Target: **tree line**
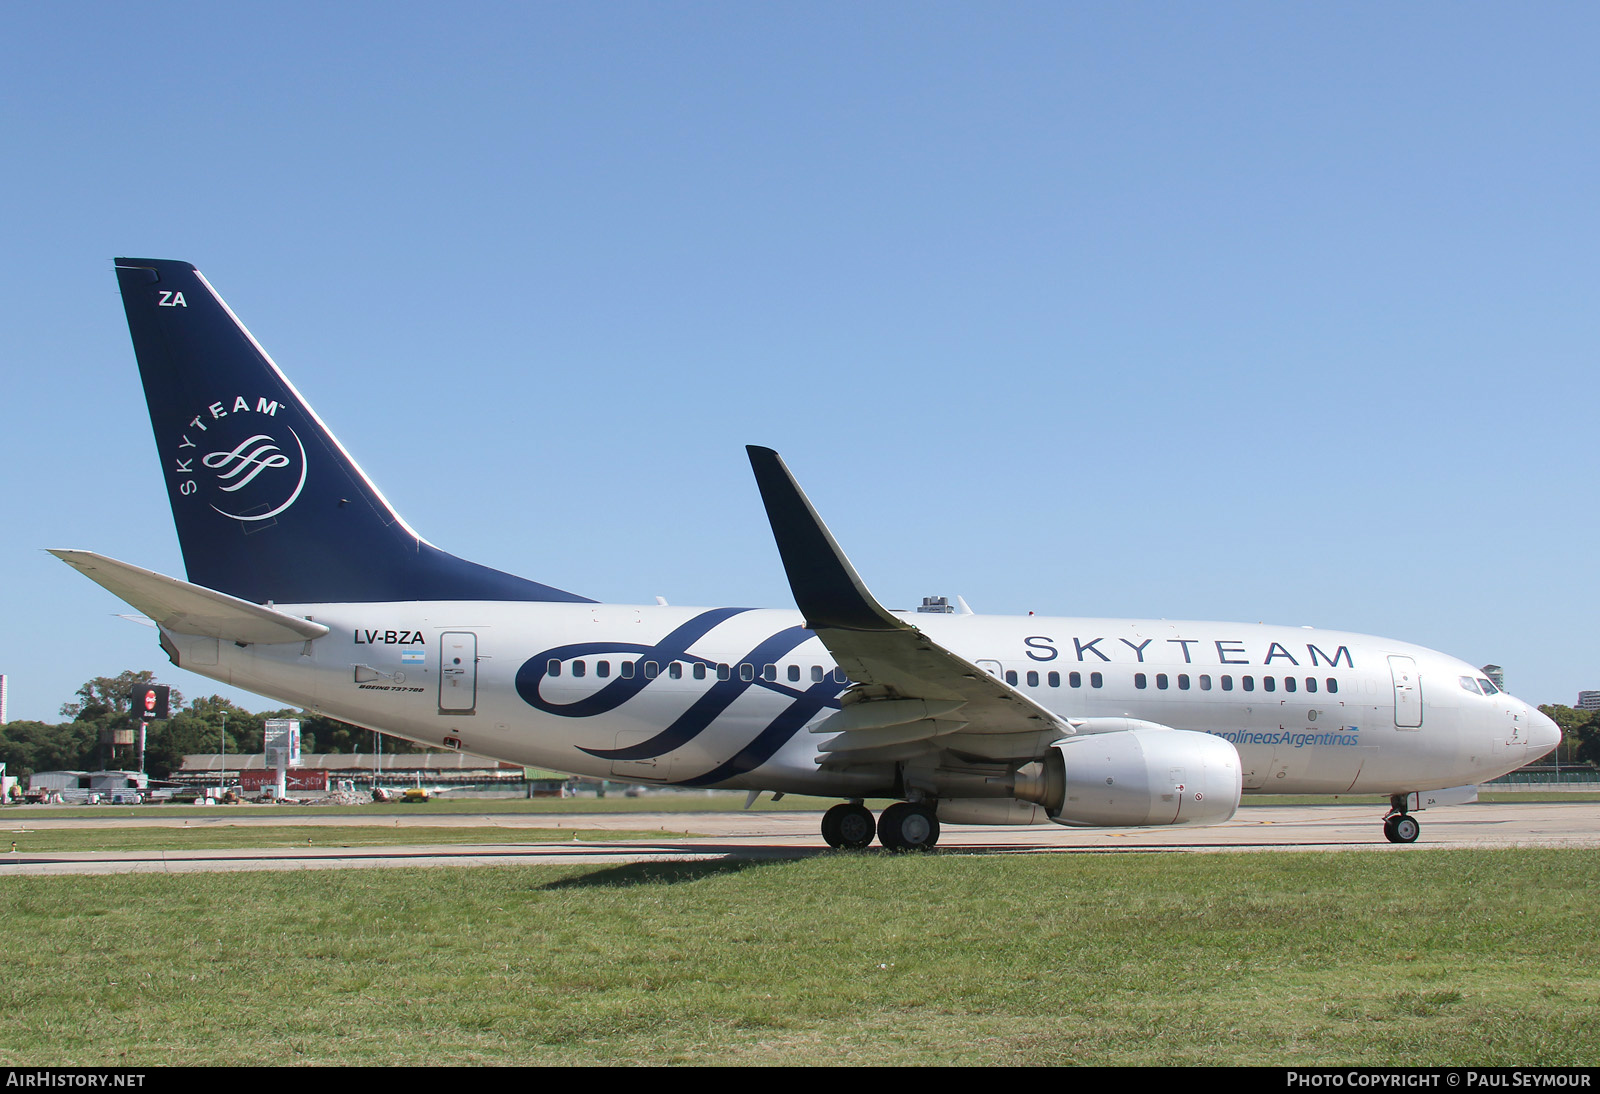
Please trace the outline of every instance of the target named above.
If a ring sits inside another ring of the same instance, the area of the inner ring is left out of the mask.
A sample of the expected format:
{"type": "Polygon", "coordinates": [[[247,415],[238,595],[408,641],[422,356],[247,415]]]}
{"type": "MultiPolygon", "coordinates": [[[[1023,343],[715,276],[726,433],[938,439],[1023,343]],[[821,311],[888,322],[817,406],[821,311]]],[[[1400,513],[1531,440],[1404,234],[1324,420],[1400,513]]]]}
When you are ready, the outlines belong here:
{"type": "MultiPolygon", "coordinates": [[[[157,681],[152,671],[127,670],[114,677],[95,677],[78,688],[75,700],[63,704],[59,713],[68,720],[57,724],[19,720],[0,725],[0,757],[9,775],[26,776],[39,771],[125,769],[137,766],[137,747],[111,744],[113,731],[139,727],[132,697],[157,681]]],[[[168,720],[150,722],[146,742],[146,771],[158,780],[181,768],[184,755],[225,752],[232,754],[262,754],[264,743],[264,722],[275,717],[300,720],[303,753],[346,753],[374,751],[375,732],[318,714],[289,708],[256,714],[217,694],[187,702],[176,688],[171,688],[168,720]]],[[[433,751],[386,734],[382,748],[391,754],[433,751]]]]}
{"type": "Polygon", "coordinates": [[[1545,704],[1537,708],[1552,719],[1562,731],[1563,739],[1557,753],[1543,762],[1557,761],[1563,764],[1586,763],[1600,767],[1600,711],[1588,711],[1557,704],[1545,704]]]}

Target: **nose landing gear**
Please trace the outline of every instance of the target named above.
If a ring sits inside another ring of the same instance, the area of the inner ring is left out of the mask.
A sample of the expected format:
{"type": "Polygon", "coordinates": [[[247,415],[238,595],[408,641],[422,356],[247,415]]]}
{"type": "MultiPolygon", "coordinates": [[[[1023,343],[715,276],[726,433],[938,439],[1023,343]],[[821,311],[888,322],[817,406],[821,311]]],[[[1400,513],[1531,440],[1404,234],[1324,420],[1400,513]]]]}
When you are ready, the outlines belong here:
{"type": "Polygon", "coordinates": [[[1391,797],[1391,811],[1383,820],[1383,831],[1386,839],[1392,843],[1414,843],[1420,834],[1420,825],[1416,818],[1406,811],[1404,796],[1391,797]]]}

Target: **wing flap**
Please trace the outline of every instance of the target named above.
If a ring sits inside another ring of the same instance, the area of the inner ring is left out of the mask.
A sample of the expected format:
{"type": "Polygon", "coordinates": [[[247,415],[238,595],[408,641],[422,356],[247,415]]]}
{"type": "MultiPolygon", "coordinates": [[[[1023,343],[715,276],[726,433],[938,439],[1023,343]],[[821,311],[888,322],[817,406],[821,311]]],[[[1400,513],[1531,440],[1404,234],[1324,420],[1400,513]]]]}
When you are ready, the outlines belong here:
{"type": "Polygon", "coordinates": [[[243,644],[302,642],[328,635],[330,627],[91,552],[53,548],[51,553],[173,633],[212,637],[243,644]]]}
{"type": "Polygon", "coordinates": [[[836,733],[867,730],[884,730],[954,713],[965,704],[960,700],[933,702],[914,699],[910,700],[882,700],[870,703],[852,702],[811,729],[811,733],[836,733]]]}
{"type": "Polygon", "coordinates": [[[938,719],[907,723],[888,728],[843,732],[819,745],[819,751],[835,753],[873,749],[902,743],[927,741],[959,731],[968,725],[966,721],[938,719]]]}

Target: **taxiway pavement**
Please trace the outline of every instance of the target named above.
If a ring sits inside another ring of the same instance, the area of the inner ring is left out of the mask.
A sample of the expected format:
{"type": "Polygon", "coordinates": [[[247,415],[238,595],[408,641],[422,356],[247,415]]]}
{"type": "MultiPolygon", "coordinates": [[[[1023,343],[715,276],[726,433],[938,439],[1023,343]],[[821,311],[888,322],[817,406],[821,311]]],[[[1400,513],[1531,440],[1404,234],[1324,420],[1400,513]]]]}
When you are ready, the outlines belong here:
{"type": "MultiPolygon", "coordinates": [[[[286,808],[282,813],[191,816],[173,814],[63,818],[8,812],[0,825],[0,848],[14,838],[19,850],[0,854],[0,874],[83,874],[535,864],[581,864],[720,859],[795,859],[828,852],[818,833],[818,812],[753,812],[561,814],[427,814],[421,805],[412,813],[320,814],[314,809],[286,808]],[[283,826],[377,826],[386,828],[495,827],[507,830],[507,840],[464,845],[396,844],[352,847],[328,846],[216,850],[28,852],[26,832],[61,828],[154,827],[262,827],[283,826]],[[517,833],[531,829],[644,830],[682,832],[683,836],[641,841],[562,840],[540,843],[517,842],[517,833]]],[[[1210,828],[1076,829],[1053,826],[999,827],[946,825],[936,854],[1182,853],[1278,850],[1420,852],[1443,848],[1541,847],[1600,848],[1600,802],[1508,803],[1496,801],[1420,812],[1422,838],[1414,845],[1388,845],[1380,831],[1381,807],[1338,804],[1243,807],[1231,822],[1210,828]]]]}

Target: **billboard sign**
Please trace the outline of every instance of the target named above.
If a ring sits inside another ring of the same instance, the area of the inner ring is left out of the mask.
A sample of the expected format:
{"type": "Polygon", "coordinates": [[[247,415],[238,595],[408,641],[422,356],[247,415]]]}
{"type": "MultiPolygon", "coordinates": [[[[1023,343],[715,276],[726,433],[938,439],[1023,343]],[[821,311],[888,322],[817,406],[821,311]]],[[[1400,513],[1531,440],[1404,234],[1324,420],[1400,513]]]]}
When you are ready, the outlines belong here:
{"type": "Polygon", "coordinates": [[[265,762],[268,767],[293,766],[301,763],[300,740],[300,722],[296,719],[267,719],[264,723],[264,742],[265,762]]]}
{"type": "MultiPolygon", "coordinates": [[[[286,774],[286,791],[326,791],[328,787],[328,772],[324,769],[289,770],[286,774]]],[[[250,769],[240,772],[240,785],[245,792],[256,792],[276,787],[276,772],[272,770],[261,770],[250,769]]]]}

